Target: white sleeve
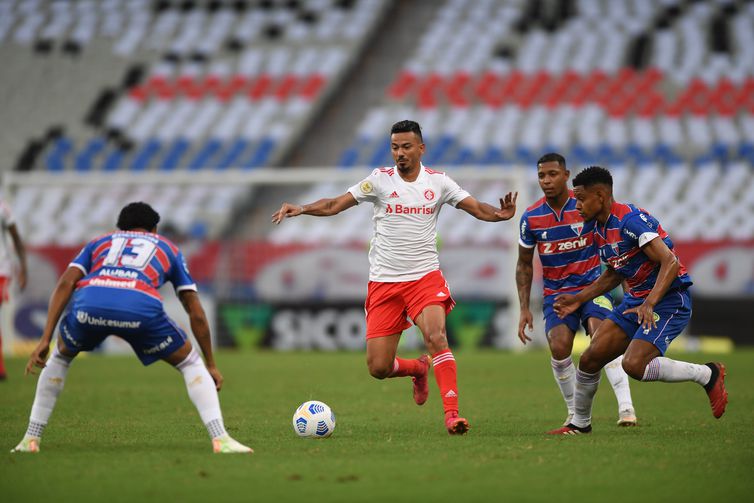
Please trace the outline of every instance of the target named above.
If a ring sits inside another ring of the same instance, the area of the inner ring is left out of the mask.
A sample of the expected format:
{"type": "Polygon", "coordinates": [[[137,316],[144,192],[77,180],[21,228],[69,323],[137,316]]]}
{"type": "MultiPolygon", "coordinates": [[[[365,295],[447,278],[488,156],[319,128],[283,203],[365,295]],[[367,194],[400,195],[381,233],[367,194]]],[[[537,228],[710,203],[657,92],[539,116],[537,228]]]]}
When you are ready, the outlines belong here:
{"type": "Polygon", "coordinates": [[[369,176],[358,183],[350,187],[348,190],[353,196],[357,202],[359,204],[364,201],[376,202],[379,191],[379,176],[380,170],[375,168],[369,176]]]}
{"type": "Polygon", "coordinates": [[[638,239],[638,245],[640,248],[659,236],[659,234],[654,232],[645,232],[640,235],[638,239]]]}
{"type": "Polygon", "coordinates": [[[444,179],[443,193],[444,191],[444,201],[455,207],[464,199],[470,196],[470,195],[467,191],[463,189],[452,179],[445,174],[444,179]]]}

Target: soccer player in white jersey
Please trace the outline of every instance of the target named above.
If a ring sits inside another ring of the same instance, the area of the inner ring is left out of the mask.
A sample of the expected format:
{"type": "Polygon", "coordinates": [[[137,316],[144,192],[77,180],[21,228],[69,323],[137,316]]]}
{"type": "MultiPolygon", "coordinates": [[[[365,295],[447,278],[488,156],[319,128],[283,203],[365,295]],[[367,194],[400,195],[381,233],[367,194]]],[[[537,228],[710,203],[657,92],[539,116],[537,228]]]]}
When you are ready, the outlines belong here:
{"type": "Polygon", "coordinates": [[[393,125],[391,131],[391,151],[396,166],[377,169],[342,195],[303,205],[284,203],[272,217],[273,223],[278,224],[285,218],[301,215],[333,216],[364,201],[374,204],[374,232],[369,253],[370,268],[368,290],[365,306],[367,326],[367,364],[370,374],[377,379],[412,376],[415,402],[421,406],[428,398],[428,372],[431,360],[445,411],[445,425],[450,435],[463,434],[469,429],[469,421],[459,416],[456,362],[448,344],[446,333],[446,317],[455,304],[440,268],[436,243],[438,215],[442,205],[447,203],[465,211],[479,220],[494,222],[512,219],[515,213],[517,193],[509,193],[500,199],[500,208],[476,200],[445,174],[423,166],[421,162],[425,149],[419,124],[405,119],[393,125]],[[419,328],[432,358],[424,355],[416,359],[397,358],[396,353],[402,331],[411,326],[410,320],[419,328]]]}
{"type": "Polygon", "coordinates": [[[118,335],[131,345],[140,361],[145,365],[162,360],[175,367],[183,376],[189,395],[210,435],[214,453],[252,453],[252,449],[236,441],[225,430],[218,395],[224,378],[215,365],[208,322],[182,253],[172,242],[155,233],[161,216],[146,203],[134,202],[121,209],[117,224],[119,231],[95,238],[82,249],[62,275],[50,298],[46,324],[40,341],[31,355],[26,367],[27,375],[37,367],[43,369],[39,377],[26,433],[21,441],[11,452],[38,452],[42,435],[65,383],[69,367],[79,352],[93,350],[109,335],[118,335]],[[191,329],[205,357],[205,364],[183,331],[165,312],[158,289],[166,282],[170,282],[189,317],[191,329]],[[59,336],[48,359],[53,332],[60,321],[59,336]]]}
{"type": "MultiPolygon", "coordinates": [[[[11,209],[4,201],[0,200],[0,307],[8,300],[11,281],[14,270],[14,261],[9,250],[8,235],[11,239],[18,259],[18,284],[21,291],[25,288],[27,279],[27,269],[25,248],[19,232],[11,209]]],[[[4,365],[2,346],[2,336],[0,333],[0,381],[6,379],[6,371],[4,365]]]]}

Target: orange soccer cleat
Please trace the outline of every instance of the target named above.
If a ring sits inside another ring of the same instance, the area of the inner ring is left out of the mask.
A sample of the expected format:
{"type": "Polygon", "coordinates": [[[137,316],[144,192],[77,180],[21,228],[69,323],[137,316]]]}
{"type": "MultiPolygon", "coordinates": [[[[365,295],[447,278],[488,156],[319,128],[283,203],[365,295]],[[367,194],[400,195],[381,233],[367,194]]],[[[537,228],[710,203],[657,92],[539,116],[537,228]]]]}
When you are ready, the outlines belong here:
{"type": "Polygon", "coordinates": [[[711,369],[712,373],[709,381],[704,387],[709,399],[714,418],[719,418],[724,414],[728,400],[728,395],[724,383],[726,372],[725,366],[721,363],[710,363],[705,364],[711,369]]]}
{"type": "Polygon", "coordinates": [[[428,355],[423,355],[417,359],[421,364],[423,371],[421,375],[412,377],[413,385],[413,392],[414,400],[417,405],[422,405],[427,401],[429,393],[428,379],[429,365],[431,360],[428,355]]]}
{"type": "Polygon", "coordinates": [[[466,433],[470,428],[468,421],[465,418],[459,417],[457,411],[451,411],[446,413],[445,418],[445,422],[447,430],[450,435],[462,435],[466,433]]]}

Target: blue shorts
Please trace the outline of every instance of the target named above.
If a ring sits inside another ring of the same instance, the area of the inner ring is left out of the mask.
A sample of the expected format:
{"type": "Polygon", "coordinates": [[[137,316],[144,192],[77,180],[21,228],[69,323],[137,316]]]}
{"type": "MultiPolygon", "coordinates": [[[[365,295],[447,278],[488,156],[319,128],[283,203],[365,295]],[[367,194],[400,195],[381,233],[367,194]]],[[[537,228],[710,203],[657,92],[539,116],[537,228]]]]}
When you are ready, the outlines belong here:
{"type": "Polygon", "coordinates": [[[145,366],[170,355],[182,347],[187,339],[185,332],[173,322],[165,312],[161,302],[140,292],[128,291],[121,291],[114,295],[97,295],[92,286],[75,293],[69,308],[60,323],[60,336],[66,347],[74,352],[94,350],[107,336],[117,335],[129,343],[140,360],[145,366]]]}
{"type": "Polygon", "coordinates": [[[602,320],[606,318],[612,310],[612,296],[608,294],[598,297],[580,306],[575,312],[568,315],[564,318],[559,318],[553,308],[553,304],[558,294],[555,294],[544,297],[543,312],[545,323],[545,333],[547,334],[553,328],[561,324],[565,324],[574,334],[578,329],[580,323],[588,334],[588,318],[594,318],[602,320]]]}
{"type": "Polygon", "coordinates": [[[657,347],[660,353],[664,355],[669,345],[686,327],[691,317],[692,309],[691,295],[688,289],[675,289],[668,292],[654,308],[654,317],[656,324],[655,328],[645,329],[639,326],[637,314],[632,313],[625,315],[621,313],[626,310],[640,305],[644,300],[643,298],[635,298],[627,295],[621,304],[617,306],[608,318],[615,322],[627,335],[631,339],[640,339],[648,341],[657,347]]]}

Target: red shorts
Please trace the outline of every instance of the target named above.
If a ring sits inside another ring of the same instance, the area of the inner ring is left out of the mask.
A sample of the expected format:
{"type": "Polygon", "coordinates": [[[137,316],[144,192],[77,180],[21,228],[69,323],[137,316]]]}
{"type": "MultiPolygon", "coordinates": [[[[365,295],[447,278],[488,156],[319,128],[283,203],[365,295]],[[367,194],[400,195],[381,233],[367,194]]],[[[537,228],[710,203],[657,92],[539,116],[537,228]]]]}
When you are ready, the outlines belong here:
{"type": "Polygon", "coordinates": [[[0,276],[0,304],[9,300],[9,293],[11,282],[11,278],[2,276],[0,276]]]}
{"type": "Polygon", "coordinates": [[[446,316],[453,308],[455,303],[451,296],[448,285],[440,269],[427,274],[418,280],[405,282],[369,282],[365,305],[367,328],[367,339],[386,336],[400,333],[411,326],[409,319],[414,320],[427,305],[437,304],[445,306],[446,316]]]}

